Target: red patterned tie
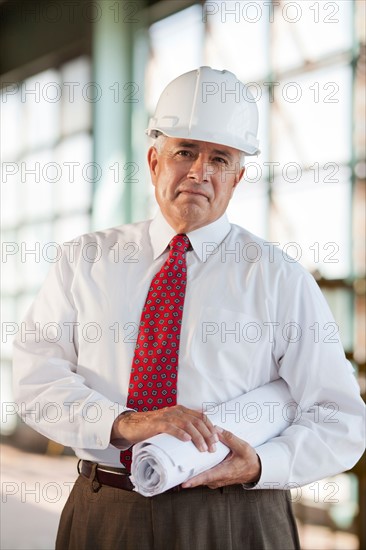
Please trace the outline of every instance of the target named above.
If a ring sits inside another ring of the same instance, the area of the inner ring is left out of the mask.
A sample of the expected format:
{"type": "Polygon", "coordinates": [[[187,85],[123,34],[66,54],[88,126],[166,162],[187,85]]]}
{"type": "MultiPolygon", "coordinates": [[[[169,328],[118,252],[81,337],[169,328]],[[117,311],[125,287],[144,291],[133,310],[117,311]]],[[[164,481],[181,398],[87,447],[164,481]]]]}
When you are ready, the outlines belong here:
{"type": "MultiPolygon", "coordinates": [[[[156,410],[168,406],[176,405],[179,344],[187,276],[185,255],[190,246],[189,239],[185,234],[174,236],[169,244],[170,250],[168,258],[160,270],[153,278],[141,316],[139,331],[131,370],[127,406],[138,411],[156,410]]],[[[132,448],[120,453],[120,460],[130,472],[132,457],[132,448]]]]}

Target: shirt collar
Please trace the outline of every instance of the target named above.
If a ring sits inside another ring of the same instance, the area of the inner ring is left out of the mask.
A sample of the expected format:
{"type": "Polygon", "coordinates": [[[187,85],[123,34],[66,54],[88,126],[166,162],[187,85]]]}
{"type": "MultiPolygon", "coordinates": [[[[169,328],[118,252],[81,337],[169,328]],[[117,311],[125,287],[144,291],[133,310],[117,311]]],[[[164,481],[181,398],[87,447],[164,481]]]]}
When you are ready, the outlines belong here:
{"type": "MultiPolygon", "coordinates": [[[[213,253],[213,250],[219,246],[230,231],[231,227],[226,214],[225,214],[212,223],[190,232],[186,234],[190,240],[192,247],[198,258],[202,261],[206,261],[208,255],[213,253]]],[[[176,231],[168,224],[161,211],[159,210],[150,225],[149,230],[154,259],[161,255],[167,248],[171,239],[176,235],[176,231]]]]}

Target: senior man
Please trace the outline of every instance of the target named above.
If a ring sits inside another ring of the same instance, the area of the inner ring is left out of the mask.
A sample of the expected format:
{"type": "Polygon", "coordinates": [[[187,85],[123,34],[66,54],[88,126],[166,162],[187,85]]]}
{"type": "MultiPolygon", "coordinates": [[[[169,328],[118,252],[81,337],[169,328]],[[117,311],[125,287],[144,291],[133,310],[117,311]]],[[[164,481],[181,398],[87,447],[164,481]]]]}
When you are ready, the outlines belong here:
{"type": "Polygon", "coordinates": [[[109,549],[151,550],[287,549],[300,548],[288,488],[302,485],[352,467],[363,451],[363,405],[357,384],[337,338],[329,339],[329,327],[336,324],[313,278],[297,263],[285,259],[281,252],[242,228],[229,223],[225,211],[244,172],[244,156],[258,154],[258,111],[248,89],[231,72],[202,67],[177,78],[164,89],[147,131],[155,141],[148,151],[148,161],[159,209],[155,219],[86,235],[66,244],[62,258],[54,266],[25,321],[27,328],[47,327],[38,338],[15,341],[14,377],[17,400],[26,404],[23,417],[34,428],[62,444],[72,446],[80,460],[80,474],[62,514],[56,545],[58,550],[109,549]],[[132,445],[160,433],[167,433],[184,441],[192,441],[200,451],[214,453],[217,441],[225,443],[232,452],[217,466],[164,493],[148,498],[134,492],[129,478],[132,445]],[[235,435],[212,425],[202,411],[203,403],[222,403],[281,378],[286,382],[301,412],[292,424],[279,435],[255,449],[235,435]],[[41,411],[48,402],[57,403],[62,413],[53,424],[44,415],[35,419],[31,411],[37,402],[41,411]],[[242,331],[245,327],[261,328],[254,336],[242,331]],[[221,329],[204,335],[207,325],[221,329]],[[55,322],[62,330],[51,333],[55,322]],[[320,331],[314,339],[314,322],[320,331]],[[239,338],[233,327],[240,327],[239,338]]]}

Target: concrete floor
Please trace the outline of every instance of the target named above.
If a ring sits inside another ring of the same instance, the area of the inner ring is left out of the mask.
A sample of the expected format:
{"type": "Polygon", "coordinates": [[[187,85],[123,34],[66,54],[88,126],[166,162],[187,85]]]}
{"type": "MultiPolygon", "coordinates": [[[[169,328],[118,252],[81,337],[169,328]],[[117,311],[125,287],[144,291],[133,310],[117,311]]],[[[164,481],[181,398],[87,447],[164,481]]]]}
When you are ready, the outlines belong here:
{"type": "Polygon", "coordinates": [[[0,445],[1,471],[1,530],[0,549],[5,550],[53,550],[60,515],[77,475],[76,467],[77,459],[73,457],[59,456],[47,456],[22,452],[6,445],[0,445]]]}

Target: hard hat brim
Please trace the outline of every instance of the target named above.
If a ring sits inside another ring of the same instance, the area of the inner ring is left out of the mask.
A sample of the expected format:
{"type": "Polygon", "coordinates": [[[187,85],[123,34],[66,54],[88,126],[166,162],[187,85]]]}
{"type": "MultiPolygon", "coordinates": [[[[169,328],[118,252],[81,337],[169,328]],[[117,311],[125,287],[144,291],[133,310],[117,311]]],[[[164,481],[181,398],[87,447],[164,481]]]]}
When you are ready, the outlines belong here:
{"type": "Polygon", "coordinates": [[[202,141],[224,145],[238,150],[249,156],[254,156],[260,154],[260,150],[255,144],[251,145],[248,141],[258,142],[255,136],[245,136],[249,139],[244,142],[234,138],[230,135],[224,136],[221,132],[216,134],[211,132],[207,132],[195,129],[177,128],[151,127],[149,126],[145,132],[150,138],[156,138],[161,134],[165,135],[166,137],[188,139],[196,141],[202,141]]]}

